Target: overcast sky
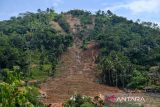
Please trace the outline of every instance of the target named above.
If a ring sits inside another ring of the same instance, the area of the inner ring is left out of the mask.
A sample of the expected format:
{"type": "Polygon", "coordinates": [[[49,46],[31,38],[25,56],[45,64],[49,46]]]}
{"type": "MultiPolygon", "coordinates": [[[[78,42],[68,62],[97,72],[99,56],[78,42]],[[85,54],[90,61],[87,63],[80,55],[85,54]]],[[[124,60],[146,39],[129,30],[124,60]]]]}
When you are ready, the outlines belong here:
{"type": "Polygon", "coordinates": [[[139,19],[143,21],[148,21],[155,22],[159,24],[160,24],[160,0],[0,0],[0,20],[4,20],[8,19],[12,16],[15,16],[19,14],[19,13],[23,13],[27,11],[35,12],[37,9],[41,9],[44,10],[49,7],[54,7],[54,9],[58,12],[71,10],[69,9],[81,9],[88,10],[94,12],[100,9],[101,10],[110,10],[114,13],[121,16],[127,17],[128,19],[132,19],[134,20],[139,19]]]}

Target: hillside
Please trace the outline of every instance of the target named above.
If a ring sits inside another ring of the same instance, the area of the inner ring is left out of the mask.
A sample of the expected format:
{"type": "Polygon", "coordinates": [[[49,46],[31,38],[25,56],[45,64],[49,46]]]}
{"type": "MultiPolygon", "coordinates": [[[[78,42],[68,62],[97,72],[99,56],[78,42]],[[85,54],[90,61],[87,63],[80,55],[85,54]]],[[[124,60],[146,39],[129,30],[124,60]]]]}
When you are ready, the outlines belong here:
{"type": "MultiPolygon", "coordinates": [[[[88,43],[94,41],[99,49],[99,53],[96,59],[96,63],[99,65],[102,72],[101,75],[102,76],[101,80],[102,82],[112,86],[127,88],[135,88],[144,89],[148,87],[151,89],[159,90],[160,81],[159,80],[159,61],[160,56],[159,52],[160,48],[160,30],[158,25],[154,23],[148,22],[134,22],[123,17],[118,16],[114,14],[110,11],[105,12],[103,11],[97,11],[96,14],[93,14],[88,11],[76,10],[71,10],[66,14],[71,14],[75,18],[79,19],[78,25],[74,26],[77,32],[75,33],[82,43],[81,48],[85,50],[88,43]]],[[[72,19],[70,22],[73,23],[72,19]]]]}
{"type": "MultiPolygon", "coordinates": [[[[54,78],[47,81],[43,84],[42,83],[41,88],[45,93],[46,91],[47,98],[43,99],[43,102],[47,104],[52,104],[52,106],[61,107],[61,104],[68,99],[73,95],[76,93],[89,96],[93,98],[95,96],[99,95],[112,94],[116,94],[137,95],[137,94],[146,98],[148,98],[146,95],[141,94],[143,93],[136,92],[128,94],[122,90],[121,90],[117,88],[102,84],[97,83],[102,80],[103,82],[101,75],[101,70],[96,63],[99,55],[101,55],[101,49],[100,45],[96,39],[95,38],[89,39],[91,35],[94,31],[96,29],[95,20],[96,20],[95,16],[90,15],[91,20],[92,19],[90,23],[83,23],[82,18],[84,21],[83,17],[85,17],[85,11],[82,15],[74,16],[74,13],[71,12],[65,13],[65,17],[67,21],[67,22],[70,26],[70,30],[72,34],[74,39],[73,46],[69,48],[67,52],[64,53],[61,57],[60,62],[57,67],[56,70],[60,74],[54,78]]],[[[145,106],[152,106],[156,106],[155,103],[151,104],[148,101],[148,105],[146,102],[145,106]]],[[[151,99],[153,98],[149,97],[151,99]]]]}
{"type": "Polygon", "coordinates": [[[0,104],[7,106],[25,106],[30,107],[29,104],[35,105],[40,107],[44,104],[59,107],[73,95],[78,94],[89,96],[92,98],[98,95],[117,94],[128,96],[133,94],[143,96],[155,100],[152,102],[146,102],[145,107],[153,106],[158,107],[160,102],[158,97],[153,97],[147,96],[144,92],[156,92],[156,94],[160,92],[160,29],[158,25],[150,22],[134,22],[123,17],[118,16],[109,11],[106,12],[102,11],[98,11],[94,14],[88,11],[78,10],[73,10],[59,14],[52,9],[48,9],[45,11],[40,10],[36,13],[27,12],[16,17],[13,17],[9,20],[0,22],[0,67],[1,93],[4,92],[11,97],[10,98],[5,95],[0,94],[0,104]],[[40,103],[36,95],[34,97],[34,93],[38,93],[38,89],[41,97],[40,103]],[[13,98],[14,92],[18,92],[17,97],[13,98]],[[19,96],[23,96],[23,99],[19,99],[19,96]],[[31,88],[34,90],[32,94],[31,88]],[[22,90],[25,94],[21,94],[22,90]],[[10,103],[6,103],[6,101],[10,101],[10,103]],[[137,92],[132,90],[139,90],[137,92]],[[158,100],[154,99],[158,98],[158,100]]]}
{"type": "Polygon", "coordinates": [[[96,52],[99,50],[93,49],[89,49],[85,51],[84,51],[78,47],[76,41],[73,45],[73,47],[69,48],[68,51],[63,54],[60,61],[60,65],[56,68],[57,72],[60,72],[61,75],[57,77],[49,79],[44,83],[41,86],[41,90],[42,90],[47,93],[47,98],[43,99],[43,102],[49,104],[62,103],[68,99],[73,95],[76,93],[82,94],[83,95],[92,96],[92,97],[96,96],[100,94],[110,93],[123,92],[117,88],[101,85],[98,83],[96,83],[96,76],[95,78],[97,71],[97,66],[94,62],[94,59],[98,53],[96,52]]]}

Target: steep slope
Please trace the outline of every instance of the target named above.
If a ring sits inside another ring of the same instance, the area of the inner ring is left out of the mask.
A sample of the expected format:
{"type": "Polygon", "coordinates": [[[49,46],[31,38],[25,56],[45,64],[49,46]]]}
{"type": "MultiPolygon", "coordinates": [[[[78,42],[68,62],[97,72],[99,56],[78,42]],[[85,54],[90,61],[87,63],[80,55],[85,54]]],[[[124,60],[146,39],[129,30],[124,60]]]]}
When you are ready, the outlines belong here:
{"type": "Polygon", "coordinates": [[[46,92],[47,96],[47,98],[42,100],[44,101],[43,102],[47,104],[56,104],[56,103],[60,104],[64,102],[66,100],[72,95],[76,93],[78,93],[84,95],[92,96],[93,97],[97,95],[110,92],[111,93],[121,92],[119,89],[110,87],[103,85],[98,84],[100,83],[96,83],[96,80],[97,66],[95,63],[95,57],[99,56],[98,55],[98,50],[96,47],[92,46],[88,46],[88,49],[84,51],[80,48],[82,41],[77,37],[76,32],[76,28],[74,28],[78,25],[80,25],[80,21],[77,19],[70,16],[67,16],[67,21],[70,25],[71,26],[71,30],[73,33],[74,37],[74,41],[73,46],[69,48],[67,52],[64,53],[61,57],[60,63],[57,67],[56,69],[60,76],[57,75],[56,78],[52,78],[48,80],[48,81],[41,85],[41,89],[46,92]]]}
{"type": "Polygon", "coordinates": [[[97,95],[110,92],[111,93],[121,92],[120,91],[120,90],[116,88],[109,87],[107,86],[101,85],[95,82],[96,79],[95,74],[97,70],[96,68],[96,64],[94,62],[94,57],[98,54],[96,49],[89,49],[85,51],[83,51],[78,47],[76,43],[74,43],[73,47],[70,48],[67,52],[62,55],[61,62],[62,65],[58,68],[57,69],[60,73],[61,71],[61,76],[59,77],[48,80],[46,83],[42,84],[41,89],[45,91],[47,94],[47,98],[43,100],[43,102],[48,104],[53,103],[62,103],[72,95],[76,93],[81,93],[79,94],[91,96],[93,97],[97,95]]]}
{"type": "MultiPolygon", "coordinates": [[[[66,16],[67,21],[70,25],[70,31],[72,32],[74,40],[73,46],[69,48],[67,52],[64,53],[61,57],[60,62],[56,69],[56,76],[57,77],[48,79],[45,83],[41,84],[41,90],[42,90],[46,93],[47,97],[43,99],[42,98],[42,102],[48,105],[50,104],[51,106],[56,107],[62,107],[63,102],[70,98],[72,95],[76,93],[93,97],[102,94],[100,95],[113,94],[121,94],[127,96],[142,96],[146,98],[148,98],[147,96],[141,93],[125,93],[121,90],[117,88],[104,85],[97,82],[97,75],[98,71],[97,66],[95,63],[95,60],[98,55],[99,51],[99,49],[91,42],[87,45],[87,49],[83,50],[80,48],[82,44],[82,41],[78,38],[77,31],[77,27],[81,26],[80,20],[76,18],[69,15],[66,16]]],[[[150,102],[149,105],[144,105],[147,107],[151,107],[150,102]]],[[[158,107],[154,105],[153,103],[153,106],[158,107]]],[[[151,99],[150,96],[149,99],[151,99]]]]}

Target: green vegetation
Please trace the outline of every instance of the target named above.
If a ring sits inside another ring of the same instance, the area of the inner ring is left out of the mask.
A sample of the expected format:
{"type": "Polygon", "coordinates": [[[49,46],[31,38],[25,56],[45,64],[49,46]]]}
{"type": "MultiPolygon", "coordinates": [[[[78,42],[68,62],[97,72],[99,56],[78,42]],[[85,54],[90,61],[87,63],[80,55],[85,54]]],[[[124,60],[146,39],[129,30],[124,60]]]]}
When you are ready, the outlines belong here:
{"type": "MultiPolygon", "coordinates": [[[[75,95],[73,95],[69,100],[64,103],[64,107],[108,107],[112,106],[110,104],[106,102],[98,96],[97,96],[94,98],[93,99],[87,96],[75,95]]],[[[136,104],[128,103],[114,103],[113,102],[112,107],[142,107],[144,106],[140,106],[136,104]]]]}
{"type": "Polygon", "coordinates": [[[39,94],[38,89],[32,86],[26,86],[24,81],[21,80],[21,75],[19,69],[16,68],[18,67],[14,67],[14,69],[15,70],[11,71],[8,69],[4,69],[2,72],[1,78],[2,76],[3,81],[4,82],[0,83],[0,107],[33,107],[35,105],[37,107],[43,107],[43,105],[39,102],[37,98],[38,98],[39,94]]]}
{"type": "MultiPolygon", "coordinates": [[[[39,107],[42,105],[38,102],[37,95],[38,97],[38,92],[36,88],[22,84],[23,80],[32,80],[30,79],[43,80],[50,76],[55,76],[55,68],[62,53],[66,51],[68,47],[72,45],[73,39],[72,31],[70,33],[70,27],[66,20],[65,14],[69,14],[80,19],[81,26],[77,26],[77,30],[76,34],[83,43],[81,47],[85,50],[87,48],[87,44],[91,41],[97,42],[96,47],[100,49],[100,53],[96,61],[101,71],[100,76],[100,81],[105,84],[118,87],[127,88],[137,88],[142,89],[147,88],[160,91],[160,30],[158,25],[153,23],[147,22],[142,22],[138,21],[134,22],[123,17],[118,16],[114,14],[110,11],[105,12],[103,11],[99,11],[94,14],[88,11],[78,10],[72,10],[66,13],[57,14],[54,10],[49,8],[45,11],[39,10],[35,13],[27,12],[16,17],[11,17],[11,19],[4,21],[0,21],[0,87],[0,106],[7,107],[33,107],[33,105],[39,107]],[[52,22],[56,22],[62,31],[58,31],[52,24],[52,22]]],[[[77,95],[75,100],[70,100],[65,103],[65,107],[95,107],[98,103],[100,106],[103,102],[94,103],[89,97],[84,97],[77,95]]]]}
{"type": "Polygon", "coordinates": [[[70,28],[63,14],[59,15],[58,14],[55,18],[55,21],[57,21],[61,27],[62,27],[65,32],[69,33],[69,28],[70,28]]]}
{"type": "Polygon", "coordinates": [[[54,75],[54,70],[59,57],[71,44],[72,42],[72,35],[71,37],[69,33],[64,34],[58,33],[54,27],[51,27],[50,22],[55,20],[63,27],[61,28],[65,28],[64,31],[68,32],[69,26],[66,22],[64,18],[61,18],[61,15],[56,14],[53,9],[47,9],[46,11],[42,11],[40,10],[39,9],[37,13],[26,12],[28,13],[21,14],[17,17],[12,17],[11,20],[5,21],[0,22],[0,69],[8,68],[11,69],[15,66],[19,66],[22,72],[25,77],[34,78],[35,78],[39,75],[35,73],[37,73],[46,75],[54,75]]]}
{"type": "Polygon", "coordinates": [[[70,100],[69,100],[64,103],[64,107],[94,107],[94,104],[89,97],[85,96],[77,95],[73,95],[75,96],[72,96],[70,100]]]}
{"type": "Polygon", "coordinates": [[[39,107],[37,96],[39,91],[35,87],[27,86],[26,83],[23,86],[20,84],[21,80],[25,81],[32,80],[36,80],[40,81],[45,79],[49,76],[54,76],[56,66],[58,62],[60,56],[63,52],[67,50],[68,47],[72,45],[72,37],[69,33],[69,26],[66,22],[64,18],[60,15],[54,12],[54,10],[49,8],[45,11],[39,10],[35,13],[28,12],[23,14],[18,14],[20,15],[16,17],[12,17],[10,20],[2,21],[0,23],[0,79],[0,106],[5,107],[33,107],[33,105],[39,107]],[[51,24],[52,21],[57,21],[62,28],[64,32],[60,32],[55,28],[51,24]],[[15,65],[19,69],[17,73],[14,69],[15,65]]]}
{"type": "Polygon", "coordinates": [[[99,64],[99,68],[102,70],[101,77],[101,81],[106,84],[113,86],[121,87],[126,88],[138,88],[143,89],[141,88],[149,87],[155,89],[159,89],[160,83],[160,73],[159,69],[160,57],[160,30],[158,25],[150,22],[141,22],[138,20],[134,22],[123,17],[118,16],[114,14],[108,10],[107,12],[101,11],[97,11],[94,15],[89,12],[80,10],[72,10],[67,12],[78,18],[86,20],[82,22],[87,22],[88,18],[91,17],[95,20],[92,22],[93,28],[86,28],[90,23],[83,23],[81,27],[83,28],[77,33],[80,37],[80,39],[84,41],[82,47],[85,49],[86,42],[94,40],[98,44],[97,47],[100,48],[101,52],[98,57],[96,62],[99,64]],[[150,69],[154,67],[156,69],[150,69]],[[158,86],[155,88],[153,86],[158,86]]]}

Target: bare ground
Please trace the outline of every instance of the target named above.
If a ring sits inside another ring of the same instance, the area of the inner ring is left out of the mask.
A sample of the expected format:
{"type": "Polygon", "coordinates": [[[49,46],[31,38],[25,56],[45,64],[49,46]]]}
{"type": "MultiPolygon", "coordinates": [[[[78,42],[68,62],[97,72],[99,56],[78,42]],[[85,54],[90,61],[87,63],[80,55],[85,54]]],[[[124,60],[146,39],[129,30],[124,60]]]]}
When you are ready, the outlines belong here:
{"type": "MultiPolygon", "coordinates": [[[[129,92],[129,94],[115,87],[111,87],[106,85],[100,84],[96,82],[97,78],[98,71],[97,66],[95,63],[95,60],[98,55],[98,49],[92,47],[84,51],[80,49],[80,45],[83,43],[76,37],[74,37],[74,42],[73,46],[69,48],[67,52],[64,53],[61,57],[60,62],[56,69],[56,77],[54,78],[49,78],[46,82],[41,84],[40,89],[42,91],[48,96],[40,101],[48,105],[50,104],[51,105],[47,107],[62,107],[63,102],[70,98],[73,94],[78,93],[76,94],[86,95],[92,97],[94,97],[101,94],[101,95],[112,94],[124,94],[127,96],[131,94],[129,92]]],[[[65,16],[67,17],[67,21],[70,25],[72,33],[76,33],[76,26],[80,26],[80,20],[71,16],[65,16]]],[[[160,106],[153,104],[147,101],[144,107],[160,107],[160,106]]],[[[142,96],[146,97],[147,96],[141,93],[135,93],[130,95],[138,96],[142,96]]],[[[150,96],[149,99],[151,99],[150,96]]]]}
{"type": "MultiPolygon", "coordinates": [[[[82,51],[75,43],[69,50],[62,55],[61,60],[61,65],[56,68],[58,72],[62,73],[60,74],[62,75],[55,78],[51,78],[41,85],[41,90],[42,90],[47,93],[47,98],[43,99],[43,103],[50,104],[60,104],[62,103],[69,98],[70,98],[70,96],[76,93],[83,95],[91,96],[92,97],[96,96],[100,94],[109,93],[116,93],[123,92],[117,88],[113,87],[106,86],[98,83],[96,83],[97,66],[94,62],[94,60],[98,53],[96,49],[89,49],[85,51],[82,51]]],[[[55,105],[55,107],[59,107],[61,106],[55,105]]]]}

